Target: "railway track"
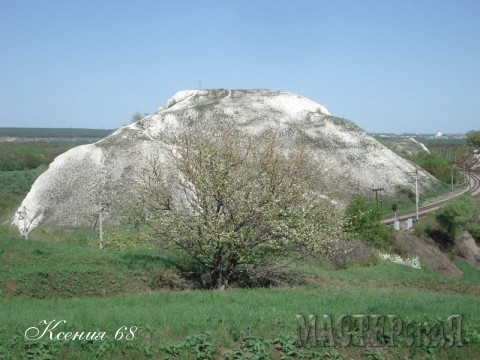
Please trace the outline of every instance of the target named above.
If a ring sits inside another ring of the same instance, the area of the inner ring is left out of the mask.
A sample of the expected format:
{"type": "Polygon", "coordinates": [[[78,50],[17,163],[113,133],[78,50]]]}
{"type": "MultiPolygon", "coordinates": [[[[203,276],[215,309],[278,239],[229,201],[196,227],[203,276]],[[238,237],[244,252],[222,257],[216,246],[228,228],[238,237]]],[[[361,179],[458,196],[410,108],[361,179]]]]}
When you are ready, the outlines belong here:
{"type": "MultiPolygon", "coordinates": [[[[419,217],[423,216],[427,214],[440,208],[441,205],[447,201],[453,198],[461,195],[465,193],[470,193],[474,197],[480,197],[480,175],[474,172],[470,172],[466,174],[469,179],[469,188],[461,192],[441,200],[436,201],[424,206],[419,207],[419,217]]],[[[395,220],[404,220],[410,218],[415,218],[416,214],[415,210],[399,213],[398,213],[396,218],[393,216],[386,217],[381,221],[385,224],[393,224],[395,220]]]]}

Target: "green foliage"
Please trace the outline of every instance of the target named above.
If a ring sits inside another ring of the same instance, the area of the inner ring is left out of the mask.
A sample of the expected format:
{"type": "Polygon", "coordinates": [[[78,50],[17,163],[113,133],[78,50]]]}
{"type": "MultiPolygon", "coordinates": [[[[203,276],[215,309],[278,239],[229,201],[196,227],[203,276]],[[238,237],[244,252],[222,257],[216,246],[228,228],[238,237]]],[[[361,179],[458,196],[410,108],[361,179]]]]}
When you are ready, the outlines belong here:
{"type": "Polygon", "coordinates": [[[475,148],[480,148],[480,131],[475,131],[473,130],[466,133],[466,141],[467,145],[471,146],[475,148]]]}
{"type": "Polygon", "coordinates": [[[213,360],[218,350],[214,347],[212,345],[209,334],[201,334],[197,335],[192,335],[187,337],[186,340],[176,345],[170,344],[160,347],[165,359],[169,359],[171,358],[175,359],[182,354],[185,356],[188,353],[192,354],[195,359],[204,360],[213,360]]]}
{"type": "Polygon", "coordinates": [[[414,229],[416,236],[426,239],[429,236],[432,231],[441,229],[436,219],[436,214],[434,213],[429,213],[429,214],[422,218],[419,222],[414,228],[414,229]]]}
{"type": "MultiPolygon", "coordinates": [[[[444,156],[443,154],[435,152],[427,153],[423,152],[418,153],[407,158],[413,162],[421,167],[441,181],[445,183],[451,183],[451,176],[452,170],[451,163],[451,159],[444,156]]],[[[454,181],[454,185],[463,181],[463,177],[459,170],[455,168],[453,169],[454,181]]]]}
{"type": "Polygon", "coordinates": [[[463,233],[465,227],[472,217],[475,209],[475,201],[470,195],[464,195],[451,200],[441,207],[441,208],[436,215],[436,219],[439,223],[446,231],[453,240],[463,233]]]}
{"type": "Polygon", "coordinates": [[[131,120],[131,122],[134,123],[141,120],[148,115],[148,113],[144,113],[136,112],[132,115],[131,120]]]}
{"type": "Polygon", "coordinates": [[[477,242],[480,242],[480,223],[471,221],[467,226],[466,229],[472,236],[477,242]]]}
{"type": "Polygon", "coordinates": [[[383,360],[383,358],[380,352],[373,349],[369,349],[365,351],[365,359],[368,360],[383,360]]]}
{"type": "Polygon", "coordinates": [[[227,354],[226,359],[233,360],[241,359],[262,360],[266,360],[270,359],[271,347],[270,342],[260,337],[252,336],[248,336],[243,339],[242,345],[240,349],[236,349],[231,351],[227,354]]]}
{"type": "Polygon", "coordinates": [[[393,241],[393,229],[382,224],[382,211],[378,207],[373,199],[358,195],[353,197],[347,207],[345,214],[348,221],[348,231],[351,237],[355,238],[359,238],[371,246],[384,249],[391,245],[393,241]]]}

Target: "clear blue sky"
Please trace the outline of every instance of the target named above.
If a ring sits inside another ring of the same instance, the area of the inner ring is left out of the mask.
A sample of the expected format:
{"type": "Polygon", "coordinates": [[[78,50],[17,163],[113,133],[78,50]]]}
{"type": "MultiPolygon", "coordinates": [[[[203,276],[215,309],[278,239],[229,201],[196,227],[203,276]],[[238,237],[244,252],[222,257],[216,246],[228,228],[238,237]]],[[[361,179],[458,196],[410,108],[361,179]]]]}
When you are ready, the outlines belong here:
{"type": "Polygon", "coordinates": [[[271,1],[249,0],[134,1],[0,0],[0,126],[115,128],[129,122],[134,111],[152,113],[178,90],[198,88],[201,80],[204,88],[225,88],[229,89],[262,88],[290,91],[306,96],[327,107],[332,114],[350,119],[366,130],[373,132],[462,132],[480,128],[480,0],[327,1],[279,0],[271,1]]]}

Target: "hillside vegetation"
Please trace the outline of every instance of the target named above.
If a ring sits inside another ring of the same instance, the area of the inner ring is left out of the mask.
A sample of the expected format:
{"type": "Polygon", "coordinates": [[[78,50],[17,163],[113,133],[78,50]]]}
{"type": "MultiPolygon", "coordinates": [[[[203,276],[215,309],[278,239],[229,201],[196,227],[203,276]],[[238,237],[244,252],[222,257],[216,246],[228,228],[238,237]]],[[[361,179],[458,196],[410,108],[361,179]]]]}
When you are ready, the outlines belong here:
{"type": "MultiPolygon", "coordinates": [[[[467,154],[471,151],[467,148],[465,139],[439,138],[420,137],[389,137],[391,138],[376,137],[383,144],[399,155],[410,161],[417,166],[427,171],[438,179],[439,181],[436,185],[426,191],[422,190],[419,191],[419,204],[421,205],[428,199],[449,194],[452,190],[452,179],[453,181],[453,190],[458,191],[463,189],[468,185],[461,171],[464,162],[469,163],[466,159],[467,154]]],[[[383,211],[385,215],[393,215],[391,208],[395,203],[399,212],[411,210],[415,209],[415,192],[407,187],[399,187],[394,196],[387,196],[383,198],[383,211]]],[[[411,182],[415,181],[412,173],[411,182]]]]}
{"type": "Polygon", "coordinates": [[[0,313],[0,355],[4,358],[31,358],[81,359],[102,358],[106,359],[173,358],[210,359],[227,357],[232,359],[293,357],[314,358],[319,357],[381,359],[413,358],[474,359],[480,350],[479,328],[480,300],[478,271],[472,278],[471,268],[463,264],[469,273],[461,278],[443,276],[384,262],[367,268],[357,267],[341,270],[333,270],[318,261],[306,261],[292,269],[305,285],[252,290],[208,291],[191,290],[176,266],[183,262],[174,254],[162,254],[147,248],[113,252],[99,251],[95,248],[96,239],[76,233],[77,244],[58,244],[0,236],[0,255],[3,265],[0,269],[0,305],[9,311],[0,313]],[[400,338],[396,347],[371,347],[303,348],[298,346],[296,314],[332,315],[337,320],[341,314],[396,314],[406,321],[435,321],[459,312],[464,316],[463,347],[449,347],[405,346],[400,338]],[[24,331],[43,320],[63,319],[67,322],[61,331],[106,331],[109,337],[103,341],[52,341],[47,338],[31,341],[24,340],[24,331]],[[133,340],[116,341],[113,336],[123,325],[125,334],[135,326],[133,340]]]}

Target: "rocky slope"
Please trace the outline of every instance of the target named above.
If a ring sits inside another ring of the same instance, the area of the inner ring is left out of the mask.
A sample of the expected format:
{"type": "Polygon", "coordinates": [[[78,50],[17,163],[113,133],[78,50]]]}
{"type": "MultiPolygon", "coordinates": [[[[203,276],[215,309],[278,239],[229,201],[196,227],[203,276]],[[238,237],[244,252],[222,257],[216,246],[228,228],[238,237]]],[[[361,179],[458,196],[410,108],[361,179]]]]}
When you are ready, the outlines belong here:
{"type": "MultiPolygon", "coordinates": [[[[350,121],[331,116],[326,108],[309,99],[292,93],[263,90],[189,90],[178,92],[168,101],[165,107],[135,123],[121,128],[97,143],[77,147],[57,157],[46,172],[39,177],[19,209],[21,214],[25,208],[27,216],[17,213],[13,220],[20,231],[38,226],[92,226],[98,213],[99,207],[108,202],[110,221],[118,221],[119,217],[127,211],[128,196],[132,193],[133,183],[138,173],[145,165],[148,157],[155,153],[160,156],[166,152],[161,136],[167,128],[174,131],[177,126],[202,121],[213,126],[219,121],[231,121],[237,123],[249,133],[257,134],[270,127],[276,128],[284,134],[284,139],[300,137],[310,144],[319,157],[323,158],[327,167],[351,184],[355,193],[358,185],[366,192],[375,187],[383,187],[387,193],[393,193],[397,186],[412,186],[411,182],[414,166],[392,152],[350,121]]],[[[421,189],[437,181],[424,172],[421,177],[421,189]]]]}
{"type": "Polygon", "coordinates": [[[409,155],[407,156],[415,155],[419,153],[424,153],[422,152],[430,153],[429,149],[422,143],[418,141],[414,138],[408,138],[388,139],[383,142],[389,148],[398,154],[403,155],[409,155]]]}

